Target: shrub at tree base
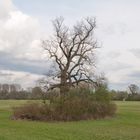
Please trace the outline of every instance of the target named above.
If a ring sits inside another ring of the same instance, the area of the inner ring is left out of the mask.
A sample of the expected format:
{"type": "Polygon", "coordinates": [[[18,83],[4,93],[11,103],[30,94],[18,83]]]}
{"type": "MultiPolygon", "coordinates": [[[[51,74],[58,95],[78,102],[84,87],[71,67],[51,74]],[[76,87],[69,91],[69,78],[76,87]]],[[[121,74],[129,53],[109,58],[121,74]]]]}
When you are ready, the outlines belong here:
{"type": "MultiPolygon", "coordinates": [[[[87,92],[86,94],[84,90],[80,90],[84,92],[79,92],[79,91],[74,94],[76,92],[71,91],[73,92],[67,94],[66,97],[60,98],[56,98],[55,101],[49,104],[43,104],[45,105],[39,104],[30,104],[20,107],[14,108],[13,118],[16,119],[25,119],[32,120],[51,121],[73,121],[89,119],[97,119],[104,118],[109,116],[113,116],[116,110],[116,105],[108,100],[106,101],[100,101],[98,95],[98,102],[96,99],[96,94],[91,93],[87,92]]],[[[103,96],[107,96],[109,95],[105,95],[103,96]]],[[[99,90],[98,93],[99,95],[99,90]]]]}
{"type": "Polygon", "coordinates": [[[116,106],[114,104],[110,103],[109,104],[98,102],[89,103],[83,102],[76,100],[72,101],[68,101],[63,104],[63,107],[62,105],[56,106],[43,105],[35,104],[31,104],[20,107],[14,108],[14,119],[25,119],[32,120],[51,121],[70,121],[77,120],[94,119],[103,118],[105,117],[114,115],[114,110],[116,110],[116,106]]]}

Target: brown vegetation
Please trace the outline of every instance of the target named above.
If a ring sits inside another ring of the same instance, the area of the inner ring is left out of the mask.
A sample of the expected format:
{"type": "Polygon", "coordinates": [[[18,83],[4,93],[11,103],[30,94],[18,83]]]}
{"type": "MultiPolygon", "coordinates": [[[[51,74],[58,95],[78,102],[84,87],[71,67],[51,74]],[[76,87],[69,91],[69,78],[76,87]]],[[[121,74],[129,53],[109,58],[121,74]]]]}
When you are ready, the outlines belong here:
{"type": "MultiPolygon", "coordinates": [[[[20,107],[14,108],[14,115],[13,113],[14,119],[25,119],[32,120],[51,121],[73,121],[89,119],[95,119],[104,118],[108,116],[113,116],[116,110],[116,105],[110,102],[108,99],[109,94],[104,90],[104,95],[102,94],[101,96],[89,91],[90,90],[84,89],[80,89],[78,90],[72,91],[68,93],[67,94],[64,99],[57,97],[55,98],[52,103],[48,104],[30,104],[20,107]],[[102,96],[104,96],[104,101],[102,96]]],[[[98,93],[99,95],[99,90],[98,93]]]]}

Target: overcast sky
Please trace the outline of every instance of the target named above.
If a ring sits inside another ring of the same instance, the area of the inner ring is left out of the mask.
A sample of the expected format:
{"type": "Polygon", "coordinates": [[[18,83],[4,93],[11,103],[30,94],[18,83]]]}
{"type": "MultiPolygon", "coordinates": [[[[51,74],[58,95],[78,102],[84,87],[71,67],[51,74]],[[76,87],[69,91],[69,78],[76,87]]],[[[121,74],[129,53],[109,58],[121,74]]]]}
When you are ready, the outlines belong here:
{"type": "Polygon", "coordinates": [[[110,88],[119,89],[126,89],[129,84],[132,83],[140,85],[140,0],[0,0],[0,83],[19,83],[25,87],[32,86],[36,80],[42,76],[49,68],[48,62],[46,57],[41,47],[40,40],[48,37],[52,32],[52,27],[51,20],[62,15],[65,19],[67,25],[73,25],[76,21],[88,16],[96,17],[97,23],[96,36],[98,43],[101,47],[98,51],[97,64],[97,69],[105,74],[108,79],[109,84],[110,88]]]}

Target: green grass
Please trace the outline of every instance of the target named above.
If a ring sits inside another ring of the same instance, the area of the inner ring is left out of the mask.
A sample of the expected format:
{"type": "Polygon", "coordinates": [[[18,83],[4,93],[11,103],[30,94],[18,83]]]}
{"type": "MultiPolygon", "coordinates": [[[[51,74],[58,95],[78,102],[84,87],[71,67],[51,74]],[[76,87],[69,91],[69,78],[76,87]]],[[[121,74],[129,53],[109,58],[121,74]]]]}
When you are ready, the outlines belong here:
{"type": "Polygon", "coordinates": [[[22,101],[10,100],[0,100],[0,140],[140,140],[140,102],[116,102],[118,106],[118,110],[116,116],[113,118],[108,118],[100,120],[78,121],[80,122],[56,122],[52,123],[42,122],[35,122],[19,120],[17,121],[10,120],[11,112],[11,107],[14,106],[22,105],[28,101],[26,101],[20,100],[22,101]]]}

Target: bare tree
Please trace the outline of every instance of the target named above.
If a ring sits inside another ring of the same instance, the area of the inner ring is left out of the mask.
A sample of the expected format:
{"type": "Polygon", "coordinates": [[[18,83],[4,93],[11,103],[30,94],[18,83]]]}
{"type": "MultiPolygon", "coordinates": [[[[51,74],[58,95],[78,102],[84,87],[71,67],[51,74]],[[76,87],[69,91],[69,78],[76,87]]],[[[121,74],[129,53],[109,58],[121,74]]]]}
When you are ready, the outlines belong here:
{"type": "Polygon", "coordinates": [[[48,40],[43,41],[43,48],[46,50],[50,57],[54,60],[57,65],[58,71],[55,76],[60,79],[60,83],[59,84],[55,84],[51,87],[60,87],[60,92],[62,96],[70,87],[71,87],[77,84],[77,85],[82,81],[90,83],[96,83],[93,77],[94,76],[90,73],[94,71],[95,63],[95,51],[97,47],[97,42],[95,39],[94,35],[94,31],[96,26],[96,22],[94,18],[86,18],[79,22],[71,29],[64,25],[64,20],[61,16],[61,18],[58,18],[53,21],[54,30],[55,34],[48,40]]]}
{"type": "Polygon", "coordinates": [[[138,86],[134,84],[130,84],[128,87],[131,94],[134,95],[138,94],[139,92],[139,87],[138,86]]]}

